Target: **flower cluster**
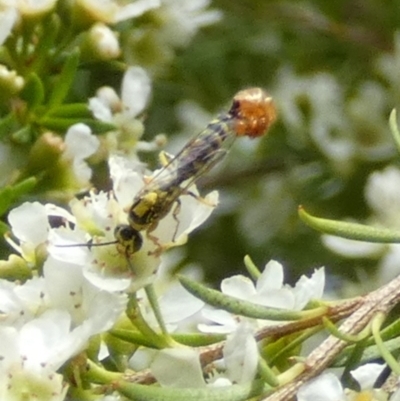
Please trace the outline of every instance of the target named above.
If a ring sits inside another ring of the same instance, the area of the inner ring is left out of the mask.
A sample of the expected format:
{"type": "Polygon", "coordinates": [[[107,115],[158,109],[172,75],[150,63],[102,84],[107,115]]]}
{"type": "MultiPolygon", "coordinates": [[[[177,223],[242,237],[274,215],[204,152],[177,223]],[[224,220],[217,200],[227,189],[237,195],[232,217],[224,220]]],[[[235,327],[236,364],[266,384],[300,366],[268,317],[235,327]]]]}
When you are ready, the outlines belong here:
{"type": "MultiPolygon", "coordinates": [[[[222,11],[210,8],[210,0],[37,0],[0,0],[0,210],[4,217],[0,229],[11,253],[0,265],[0,400],[86,401],[159,400],[216,400],[285,399],[350,401],[359,400],[399,401],[399,365],[393,356],[398,352],[398,323],[385,323],[385,318],[400,299],[399,257],[400,221],[396,203],[399,197],[400,171],[394,166],[369,174],[365,194],[371,212],[371,229],[314,218],[301,209],[302,219],[326,233],[322,238],[326,246],[348,257],[369,256],[380,261],[379,283],[388,283],[366,296],[337,301],[326,300],[324,266],[296,279],[296,272],[286,279],[283,265],[272,259],[260,270],[247,255],[244,262],[248,273],[222,279],[219,291],[202,284],[202,274],[182,250],[191,233],[209,219],[220,199],[216,190],[204,195],[196,186],[197,181],[225,156],[237,133],[255,137],[276,118],[265,114],[272,106],[271,96],[259,88],[240,91],[228,112],[213,120],[202,133],[182,148],[182,136],[174,138],[181,150],[172,155],[163,150],[167,138],[148,117],[152,96],[158,101],[161,78],[174,90],[174,68],[167,69],[201,29],[222,20],[222,11]],[[389,367],[394,384],[391,389],[373,388],[389,367]],[[328,234],[365,240],[373,231],[375,244],[355,242],[328,234]],[[158,156],[161,168],[149,168],[158,156]],[[254,106],[253,97],[263,100],[254,106]],[[341,384],[356,381],[354,387],[341,384]]],[[[281,126],[296,134],[296,145],[300,152],[312,147],[324,157],[333,175],[349,178],[358,162],[382,162],[392,153],[390,139],[381,134],[369,137],[370,130],[382,131],[387,103],[382,84],[365,82],[355,89],[345,108],[346,94],[333,74],[300,75],[287,65],[277,68],[274,91],[282,118],[281,126]]],[[[247,203],[221,202],[240,212],[239,229],[260,246],[279,232],[295,209],[292,183],[325,174],[322,164],[309,163],[293,167],[287,176],[278,170],[268,175],[247,203]]],[[[200,130],[212,117],[195,102],[182,100],[177,109],[189,131],[200,130]]],[[[400,43],[396,36],[394,56],[384,55],[377,60],[376,67],[382,78],[395,85],[400,43]]],[[[244,141],[232,163],[246,164],[258,141],[244,141]]],[[[239,48],[257,53],[266,44],[245,39],[239,48]]],[[[224,77],[214,74],[208,78],[206,91],[224,77]]],[[[209,47],[208,55],[223,59],[220,47],[209,47]]],[[[272,49],[282,40],[275,34],[266,45],[272,49]]]]}

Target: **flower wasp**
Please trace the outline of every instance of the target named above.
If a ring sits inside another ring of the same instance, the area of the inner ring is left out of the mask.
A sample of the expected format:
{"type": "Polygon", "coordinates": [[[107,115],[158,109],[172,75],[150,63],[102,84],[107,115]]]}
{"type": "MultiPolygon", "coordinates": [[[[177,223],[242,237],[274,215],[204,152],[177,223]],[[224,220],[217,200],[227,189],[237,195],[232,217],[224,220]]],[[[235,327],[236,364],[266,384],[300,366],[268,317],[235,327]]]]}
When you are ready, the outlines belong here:
{"type": "Polygon", "coordinates": [[[154,176],[149,178],[143,187],[134,197],[131,205],[126,210],[128,217],[128,224],[118,225],[114,231],[115,241],[103,243],[87,244],[81,246],[98,246],[115,243],[122,246],[127,256],[139,250],[143,242],[142,233],[145,232],[147,237],[157,246],[155,254],[159,254],[163,249],[157,237],[152,234],[160,222],[164,218],[172,211],[172,216],[177,223],[172,239],[174,243],[179,224],[178,215],[180,208],[180,195],[190,195],[202,200],[199,196],[190,191],[190,187],[197,179],[208,171],[214,166],[226,155],[228,146],[224,146],[229,139],[231,145],[237,136],[246,136],[253,138],[263,135],[270,127],[276,119],[276,110],[271,95],[259,88],[250,88],[238,92],[234,97],[230,108],[209,123],[205,129],[193,138],[173,157],[162,152],[161,157],[162,168],[154,176]]]}
{"type": "MultiPolygon", "coordinates": [[[[234,139],[238,136],[247,136],[254,138],[263,135],[276,119],[276,110],[272,98],[266,92],[259,88],[250,88],[239,92],[234,96],[232,104],[228,112],[221,114],[207,125],[205,129],[186,144],[176,156],[172,158],[165,157],[164,168],[153,178],[143,188],[135,197],[128,213],[128,219],[129,225],[119,227],[125,235],[132,236],[134,232],[140,232],[145,231],[147,236],[158,244],[157,239],[150,234],[157,226],[160,220],[170,212],[174,204],[176,205],[173,215],[178,224],[177,216],[179,209],[179,196],[184,193],[192,195],[188,188],[202,175],[209,170],[222,159],[227,152],[222,146],[226,139],[230,138],[234,139]]],[[[118,230],[116,236],[123,239],[118,230]]]]}

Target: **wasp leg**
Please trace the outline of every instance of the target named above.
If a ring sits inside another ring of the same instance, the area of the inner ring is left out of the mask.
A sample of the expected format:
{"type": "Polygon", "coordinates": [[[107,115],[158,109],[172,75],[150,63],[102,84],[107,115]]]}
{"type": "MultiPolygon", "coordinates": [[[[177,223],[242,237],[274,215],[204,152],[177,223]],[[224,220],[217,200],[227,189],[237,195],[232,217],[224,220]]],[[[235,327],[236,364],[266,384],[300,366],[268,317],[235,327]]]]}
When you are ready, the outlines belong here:
{"type": "Polygon", "coordinates": [[[179,227],[180,222],[178,218],[178,215],[181,209],[181,202],[179,198],[176,200],[176,204],[172,212],[172,216],[176,223],[175,229],[172,238],[172,242],[175,242],[176,237],[179,227]]]}
{"type": "Polygon", "coordinates": [[[217,205],[214,203],[209,201],[203,197],[198,194],[192,192],[188,190],[186,190],[183,194],[191,196],[200,202],[208,206],[212,207],[216,207],[217,205]]]}
{"type": "MultiPolygon", "coordinates": [[[[171,246],[166,245],[162,245],[157,237],[151,234],[151,231],[157,227],[155,225],[155,227],[151,229],[146,232],[146,237],[150,240],[156,245],[157,249],[148,253],[148,255],[152,255],[159,256],[166,250],[171,246]]],[[[178,216],[181,209],[181,203],[179,199],[176,199],[176,204],[172,212],[172,216],[176,223],[176,224],[172,238],[172,242],[175,242],[179,227],[180,222],[178,216]]]]}
{"type": "Polygon", "coordinates": [[[168,166],[173,160],[174,158],[174,156],[164,151],[161,151],[159,154],[159,161],[162,167],[168,166]]]}
{"type": "Polygon", "coordinates": [[[150,240],[156,245],[156,249],[153,251],[149,251],[148,254],[150,256],[160,256],[164,249],[163,245],[160,243],[158,238],[150,233],[148,230],[146,233],[146,237],[150,240]]]}

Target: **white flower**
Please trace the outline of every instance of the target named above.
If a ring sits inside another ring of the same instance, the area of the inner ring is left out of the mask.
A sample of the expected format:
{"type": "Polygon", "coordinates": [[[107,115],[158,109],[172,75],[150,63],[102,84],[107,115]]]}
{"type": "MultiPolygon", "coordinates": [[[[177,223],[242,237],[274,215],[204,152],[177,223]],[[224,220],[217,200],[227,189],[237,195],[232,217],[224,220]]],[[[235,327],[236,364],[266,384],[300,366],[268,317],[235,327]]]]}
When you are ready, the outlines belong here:
{"type": "Polygon", "coordinates": [[[73,4],[79,13],[84,13],[93,20],[95,21],[107,23],[115,23],[140,16],[149,10],[159,7],[160,3],[160,0],[138,0],[125,4],[121,1],[115,0],[74,0],[73,4]]]}
{"type": "Polygon", "coordinates": [[[256,375],[259,357],[257,344],[255,339],[253,336],[253,331],[250,325],[243,321],[238,327],[237,330],[228,336],[223,351],[223,356],[226,369],[226,377],[233,383],[244,384],[252,381],[256,375]]]}
{"type": "Polygon", "coordinates": [[[381,226],[400,229],[400,171],[397,167],[389,166],[384,169],[385,170],[373,172],[369,177],[365,189],[365,197],[368,204],[372,209],[375,217],[377,221],[381,226]]]}
{"type": "Polygon", "coordinates": [[[121,94],[121,98],[123,106],[123,113],[130,118],[134,118],[143,111],[148,102],[151,92],[151,81],[145,70],[139,67],[129,67],[125,73],[122,81],[121,94]]]}
{"type": "Polygon", "coordinates": [[[386,81],[390,84],[392,88],[397,88],[400,84],[400,78],[398,73],[400,66],[400,35],[399,31],[394,32],[393,47],[389,52],[378,57],[376,61],[376,66],[378,70],[386,81]]]}
{"type": "Polygon", "coordinates": [[[345,392],[338,378],[332,373],[324,373],[311,381],[301,386],[297,394],[297,401],[346,401],[350,399],[358,399],[357,394],[363,399],[380,399],[378,395],[382,390],[372,388],[374,384],[385,367],[385,364],[368,363],[350,372],[353,377],[358,383],[361,389],[360,393],[349,391],[345,392]],[[352,393],[349,397],[345,394],[352,393]]]}
{"type": "MultiPolygon", "coordinates": [[[[193,296],[176,281],[163,291],[157,291],[163,294],[157,300],[163,320],[167,328],[168,332],[176,332],[181,324],[183,324],[204,307],[204,302],[193,296]]],[[[142,316],[146,321],[154,330],[158,330],[159,325],[154,315],[154,312],[143,290],[142,289],[137,292],[137,296],[141,301],[139,304],[142,316]]],[[[150,350],[144,349],[141,355],[134,355],[130,362],[132,368],[137,369],[138,367],[137,362],[143,364],[143,355],[147,354],[150,350]]],[[[159,287],[159,276],[155,286],[155,287],[159,287]]]]}
{"type": "Polygon", "coordinates": [[[387,365],[383,364],[373,363],[367,363],[350,372],[354,379],[359,383],[361,390],[365,391],[368,390],[372,390],[375,383],[387,365]]]}
{"type": "Polygon", "coordinates": [[[127,298],[125,294],[116,292],[101,291],[86,279],[81,268],[71,263],[57,261],[49,257],[44,266],[44,271],[45,291],[43,291],[47,298],[48,307],[69,311],[74,326],[83,325],[87,325],[88,335],[93,335],[107,331],[112,327],[124,311],[127,303],[127,298]]]}
{"type": "Polygon", "coordinates": [[[324,285],[324,269],[322,268],[315,271],[310,279],[304,276],[302,276],[293,289],[283,283],[284,275],[282,265],[276,261],[272,260],[266,266],[260,277],[258,278],[255,287],[252,281],[244,276],[237,275],[222,281],[221,288],[223,293],[245,300],[269,307],[297,310],[302,310],[311,299],[318,299],[322,297],[324,285]]]}
{"type": "MultiPolygon", "coordinates": [[[[204,302],[192,295],[178,283],[175,283],[160,297],[159,302],[161,313],[166,324],[170,326],[179,323],[198,312],[204,305],[204,302]]],[[[149,318],[145,320],[149,322],[149,318]]]]}
{"type": "Polygon", "coordinates": [[[12,31],[12,29],[19,19],[24,18],[29,19],[33,18],[37,19],[42,17],[51,12],[54,8],[57,0],[29,0],[31,1],[23,0],[0,0],[0,6],[1,10],[0,15],[0,44],[3,44],[12,31]]]}
{"type": "Polygon", "coordinates": [[[53,205],[43,205],[37,202],[32,203],[27,202],[10,211],[8,218],[14,236],[19,240],[19,245],[9,239],[10,244],[20,253],[27,262],[34,266],[36,262],[36,252],[39,246],[45,243],[48,237],[50,230],[50,226],[48,220],[49,214],[58,215],[63,218],[67,218],[69,214],[64,211],[64,210],[53,205]]]}
{"type": "Polygon", "coordinates": [[[4,8],[0,13],[0,44],[2,45],[11,33],[12,29],[18,18],[18,14],[17,10],[13,7],[8,7],[10,8],[4,8]]]}
{"type": "Polygon", "coordinates": [[[201,27],[213,24],[222,19],[222,12],[218,10],[205,10],[208,6],[211,0],[163,0],[161,8],[158,12],[162,15],[164,23],[160,33],[162,39],[174,46],[186,46],[201,27]]]}
{"type": "Polygon", "coordinates": [[[97,287],[112,292],[126,290],[130,285],[134,277],[133,269],[135,269],[135,285],[147,285],[158,265],[156,258],[147,256],[147,252],[154,251],[154,246],[150,241],[145,243],[141,251],[131,256],[127,255],[124,246],[120,246],[115,242],[114,229],[121,224],[126,224],[126,216],[116,199],[110,197],[107,193],[101,192],[97,194],[92,192],[82,200],[73,200],[70,205],[77,222],[77,226],[71,227],[62,227],[51,231],[49,237],[50,245],[48,250],[50,254],[56,261],[68,263],[79,266],[83,271],[84,276],[97,287]],[[94,244],[112,243],[108,245],[96,246],[84,246],[92,239],[94,244]],[[140,268],[146,270],[140,272],[140,268]]]}
{"type": "Polygon", "coordinates": [[[12,327],[6,327],[0,328],[0,336],[2,340],[0,344],[0,353],[1,357],[0,366],[0,396],[2,400],[12,400],[27,398],[36,398],[46,401],[63,401],[66,395],[67,388],[63,383],[63,376],[55,372],[66,359],[66,348],[75,351],[67,339],[70,334],[67,321],[65,321],[66,314],[60,312],[57,316],[53,313],[28,323],[19,331],[12,327]],[[62,353],[64,357],[60,360],[57,356],[62,353]]]}
{"type": "Polygon", "coordinates": [[[92,135],[91,130],[87,125],[80,123],[71,126],[66,133],[65,138],[66,149],[64,154],[64,158],[72,160],[73,167],[73,171],[77,179],[81,182],[87,182],[91,177],[92,172],[84,160],[94,154],[98,148],[100,142],[96,136],[92,135]]]}
{"type": "MultiPolygon", "coordinates": [[[[118,129],[107,134],[107,143],[110,153],[114,153],[118,150],[123,150],[125,154],[129,154],[132,150],[137,148],[138,142],[143,132],[143,124],[136,118],[145,108],[149,100],[151,93],[151,81],[149,76],[145,70],[137,66],[127,68],[122,81],[121,90],[121,97],[120,99],[113,89],[108,87],[100,88],[97,92],[97,96],[89,99],[89,107],[95,117],[102,121],[113,123],[118,129]]],[[[152,151],[156,148],[153,146],[152,151]]]]}
{"type": "Polygon", "coordinates": [[[51,12],[55,7],[57,0],[16,0],[15,3],[18,10],[22,17],[23,18],[38,18],[43,16],[51,12]]]}
{"type": "Polygon", "coordinates": [[[336,78],[331,74],[319,73],[308,76],[299,76],[290,68],[285,66],[280,70],[274,94],[280,107],[280,115],[282,120],[296,137],[292,140],[307,147],[308,135],[342,175],[350,174],[356,161],[360,159],[369,160],[385,160],[392,152],[389,137],[385,134],[386,122],[382,117],[387,108],[385,91],[381,86],[367,82],[359,87],[351,100],[347,109],[343,106],[347,100],[336,78]],[[306,103],[310,113],[305,115],[302,108],[306,103]],[[360,136],[360,126],[364,127],[360,136]]]}
{"type": "Polygon", "coordinates": [[[121,90],[121,99],[119,100],[118,95],[110,88],[101,88],[98,92],[98,96],[93,98],[89,99],[89,106],[97,119],[109,122],[114,121],[112,117],[114,113],[122,120],[128,121],[134,118],[143,111],[149,99],[151,92],[151,83],[150,78],[144,69],[137,66],[127,68],[122,81],[121,90]]]}
{"type": "Polygon", "coordinates": [[[55,373],[65,362],[84,348],[90,335],[90,326],[85,323],[75,328],[72,327],[70,315],[66,311],[56,310],[48,310],[39,317],[28,322],[18,330],[13,327],[0,327],[0,336],[2,340],[0,344],[0,393],[1,399],[21,399],[22,395],[31,394],[30,398],[38,397],[38,399],[55,401],[64,400],[66,389],[62,382],[62,375],[55,373]]]}
{"type": "MultiPolygon", "coordinates": [[[[310,278],[303,276],[299,279],[294,288],[284,284],[284,275],[282,265],[276,261],[272,260],[266,265],[264,270],[255,285],[252,280],[242,275],[237,275],[223,280],[221,284],[221,289],[224,294],[243,300],[268,307],[290,310],[301,310],[313,299],[320,299],[323,294],[325,279],[324,268],[317,269],[310,278]]],[[[211,319],[220,326],[213,326],[199,325],[199,330],[207,332],[220,332],[225,333],[237,326],[238,322],[242,320],[242,318],[230,316],[225,312],[205,311],[203,313],[205,317],[211,319]]]]}
{"type": "Polygon", "coordinates": [[[354,240],[338,237],[331,235],[322,235],[321,239],[324,245],[329,249],[339,254],[349,258],[376,258],[382,255],[387,246],[387,245],[354,240]]]}
{"type": "Polygon", "coordinates": [[[49,258],[44,264],[44,277],[33,278],[22,285],[11,283],[4,280],[0,280],[0,299],[2,303],[2,314],[1,325],[11,325],[15,327],[20,327],[27,322],[49,310],[61,310],[68,311],[74,328],[85,323],[88,336],[103,332],[110,329],[125,308],[127,300],[124,294],[101,291],[86,280],[81,269],[77,266],[49,258]]]}
{"type": "Polygon", "coordinates": [[[174,348],[172,349],[165,349],[158,352],[151,365],[151,371],[161,385],[165,387],[188,388],[200,388],[205,387],[205,383],[199,359],[199,355],[196,350],[189,348],[174,348]]]}
{"type": "Polygon", "coordinates": [[[211,325],[200,323],[198,326],[199,331],[206,333],[215,333],[226,334],[234,332],[236,330],[241,319],[224,310],[210,309],[206,308],[202,310],[202,314],[204,318],[216,324],[211,325]]]}
{"type": "Polygon", "coordinates": [[[221,286],[222,292],[228,295],[262,305],[270,307],[295,310],[302,310],[311,299],[318,299],[322,297],[324,285],[324,269],[322,268],[315,271],[310,279],[303,275],[293,289],[289,286],[283,284],[284,275],[282,265],[276,261],[272,260],[266,265],[264,270],[254,286],[251,280],[244,276],[239,275],[223,280],[221,286]]]}
{"type": "MultiPolygon", "coordinates": [[[[373,213],[368,219],[367,224],[373,225],[379,227],[391,228],[395,230],[400,230],[400,190],[400,171],[397,167],[389,166],[381,171],[375,171],[369,177],[365,189],[365,198],[373,213]]],[[[327,235],[322,235],[323,244],[333,251],[341,255],[351,258],[381,258],[380,264],[380,268],[377,275],[378,282],[376,284],[380,285],[386,283],[397,275],[399,271],[400,252],[400,248],[399,244],[384,244],[365,242],[346,239],[327,235]]]]}
{"type": "MultiPolygon", "coordinates": [[[[227,386],[236,383],[242,384],[250,382],[254,379],[257,369],[259,356],[258,351],[257,344],[252,334],[251,328],[247,324],[242,323],[233,334],[228,337],[223,350],[223,358],[221,362],[223,373],[219,374],[217,378],[213,377],[208,384],[213,387],[227,386]]],[[[167,387],[190,388],[201,388],[207,385],[204,380],[199,358],[198,352],[193,349],[187,348],[164,349],[156,353],[151,364],[151,370],[159,383],[163,386],[167,387]]]]}
{"type": "Polygon", "coordinates": [[[300,387],[297,394],[297,401],[346,401],[346,397],[344,391],[340,382],[338,378],[332,373],[325,373],[321,375],[300,387]]]}

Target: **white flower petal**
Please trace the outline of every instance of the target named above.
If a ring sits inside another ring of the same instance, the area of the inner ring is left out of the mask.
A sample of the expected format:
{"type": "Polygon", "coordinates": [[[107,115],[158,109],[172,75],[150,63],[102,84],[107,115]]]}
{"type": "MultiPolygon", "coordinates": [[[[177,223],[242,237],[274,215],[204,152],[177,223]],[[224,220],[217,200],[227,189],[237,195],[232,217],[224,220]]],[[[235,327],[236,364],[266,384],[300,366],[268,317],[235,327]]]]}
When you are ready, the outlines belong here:
{"type": "Polygon", "coordinates": [[[151,371],[158,381],[162,386],[180,388],[202,388],[206,386],[203,378],[203,374],[200,363],[198,352],[193,349],[187,348],[175,348],[173,349],[165,349],[158,352],[151,366],[151,371]]]}
{"type": "Polygon", "coordinates": [[[166,323],[177,323],[195,314],[204,306],[204,302],[200,300],[192,295],[178,283],[170,288],[160,299],[160,306],[163,317],[166,323]]]}
{"type": "Polygon", "coordinates": [[[252,302],[269,307],[273,308],[288,309],[295,309],[295,297],[292,290],[289,288],[282,288],[280,289],[270,290],[266,293],[258,294],[251,299],[252,302]]]}
{"type": "Polygon", "coordinates": [[[359,384],[362,390],[371,390],[378,378],[385,368],[386,364],[371,363],[367,363],[350,372],[353,377],[359,384]]]}
{"type": "Polygon", "coordinates": [[[108,122],[112,122],[112,114],[111,110],[108,106],[104,104],[104,102],[100,99],[96,97],[93,97],[89,99],[89,108],[92,112],[95,118],[96,118],[101,121],[108,122]]]}
{"type": "Polygon", "coordinates": [[[325,246],[332,251],[349,258],[375,258],[380,256],[384,251],[387,245],[385,244],[370,243],[366,242],[353,240],[329,235],[322,235],[322,241],[325,246]]]}
{"type": "Polygon", "coordinates": [[[235,332],[228,336],[228,337],[223,350],[223,354],[227,372],[228,378],[233,382],[241,384],[250,382],[254,379],[257,369],[259,355],[256,340],[254,339],[251,327],[245,323],[241,323],[235,332]]]}
{"type": "Polygon", "coordinates": [[[221,285],[221,289],[224,294],[241,299],[249,301],[256,295],[256,290],[253,282],[248,278],[244,276],[240,275],[236,275],[226,279],[222,280],[221,285]]]}
{"type": "Polygon", "coordinates": [[[2,45],[10,34],[12,29],[18,18],[18,14],[17,10],[13,7],[10,7],[0,12],[0,45],[2,45]]]}
{"type": "Polygon", "coordinates": [[[153,360],[157,353],[157,350],[154,349],[141,347],[142,348],[137,349],[131,359],[129,361],[129,367],[137,371],[140,371],[149,368],[153,360]]]}
{"type": "Polygon", "coordinates": [[[134,18],[140,16],[149,10],[159,7],[161,3],[160,0],[137,0],[132,4],[127,5],[119,9],[115,16],[115,22],[123,21],[127,19],[134,18]]]}
{"type": "Polygon", "coordinates": [[[92,135],[90,127],[82,123],[78,123],[71,126],[68,130],[65,137],[66,149],[66,154],[72,158],[80,159],[82,160],[90,156],[95,153],[99,146],[100,142],[96,136],[92,135]]]}
{"type": "Polygon", "coordinates": [[[258,279],[256,284],[257,292],[263,293],[267,293],[273,289],[280,289],[283,285],[284,277],[283,268],[281,264],[274,260],[270,260],[265,267],[261,275],[258,279]]]}
{"type": "Polygon", "coordinates": [[[297,394],[297,401],[345,401],[346,399],[342,386],[338,378],[334,374],[330,373],[325,373],[311,381],[301,386],[297,394]]]}
{"type": "MultiPolygon", "coordinates": [[[[219,195],[217,191],[212,191],[202,200],[198,200],[191,196],[187,196],[184,198],[188,198],[186,201],[187,206],[191,202],[196,201],[195,205],[195,209],[191,219],[189,225],[185,228],[183,223],[179,228],[177,235],[177,240],[182,235],[187,235],[205,222],[218,204],[219,195]]],[[[182,216],[185,212],[185,207],[182,207],[182,216]]],[[[191,192],[193,189],[191,187],[191,192]]]]}
{"type": "Polygon", "coordinates": [[[47,238],[49,229],[46,210],[45,206],[37,202],[32,203],[27,202],[12,210],[9,214],[8,219],[14,235],[22,241],[33,244],[35,246],[45,242],[47,238]]]}
{"type": "Polygon", "coordinates": [[[110,171],[110,175],[113,182],[113,189],[118,202],[123,209],[131,206],[134,196],[144,187],[143,172],[143,164],[139,162],[135,162],[129,161],[125,158],[117,156],[111,156],[108,162],[110,171]]]}
{"type": "Polygon", "coordinates": [[[301,277],[296,284],[293,290],[296,299],[295,302],[295,308],[299,310],[303,309],[309,301],[313,299],[318,300],[322,298],[325,284],[325,275],[323,267],[319,269],[316,269],[310,278],[303,275],[301,277]]]}
{"type": "Polygon", "coordinates": [[[149,76],[143,68],[139,67],[129,67],[125,73],[122,81],[121,98],[125,109],[125,113],[128,117],[133,118],[143,111],[149,99],[151,92],[151,81],[149,76]]]}
{"type": "Polygon", "coordinates": [[[396,277],[397,277],[400,272],[400,244],[391,244],[388,248],[386,253],[382,259],[380,268],[378,272],[378,276],[379,282],[375,283],[377,287],[385,284],[396,277]]]}
{"type": "Polygon", "coordinates": [[[235,316],[228,312],[223,310],[213,309],[202,309],[201,313],[203,317],[217,324],[209,325],[200,323],[198,326],[199,331],[206,333],[217,333],[226,334],[235,331],[239,323],[235,316]]]}
{"type": "Polygon", "coordinates": [[[103,275],[99,271],[94,269],[90,266],[84,269],[84,275],[87,279],[90,282],[97,287],[106,291],[113,292],[126,290],[131,284],[132,279],[131,278],[131,274],[127,273],[125,277],[119,276],[115,277],[103,275]]]}

